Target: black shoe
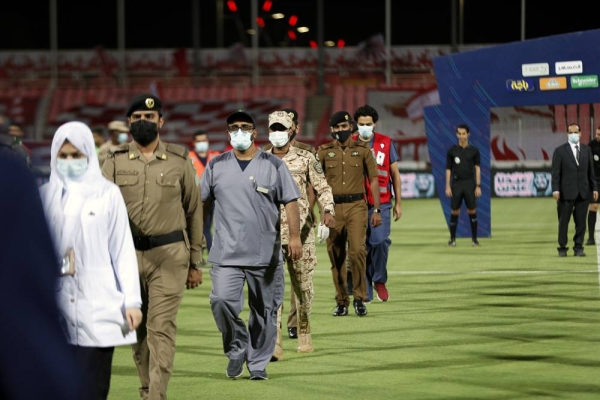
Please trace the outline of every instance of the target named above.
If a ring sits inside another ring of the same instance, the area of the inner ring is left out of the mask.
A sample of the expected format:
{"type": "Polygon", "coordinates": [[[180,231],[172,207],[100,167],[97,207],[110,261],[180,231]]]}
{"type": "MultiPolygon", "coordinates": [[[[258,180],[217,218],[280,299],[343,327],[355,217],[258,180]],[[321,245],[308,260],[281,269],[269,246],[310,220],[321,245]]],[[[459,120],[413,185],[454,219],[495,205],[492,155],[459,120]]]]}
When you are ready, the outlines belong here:
{"type": "Polygon", "coordinates": [[[265,370],[261,370],[263,371],[250,371],[250,380],[268,380],[268,376],[265,370]]]}
{"type": "Polygon", "coordinates": [[[577,257],[585,257],[586,255],[583,250],[574,250],[574,256],[577,257]]]}
{"type": "Polygon", "coordinates": [[[472,246],[475,247],[480,247],[480,245],[477,239],[472,239],[472,246]]]}
{"type": "Polygon", "coordinates": [[[235,379],[239,377],[243,374],[243,370],[244,360],[243,358],[241,359],[231,359],[228,364],[226,373],[227,377],[232,378],[230,379],[235,379]]]}
{"type": "Polygon", "coordinates": [[[586,242],[585,244],[588,245],[594,245],[596,244],[594,238],[592,238],[590,237],[586,242]]]}
{"type": "Polygon", "coordinates": [[[338,316],[344,316],[348,315],[348,310],[346,306],[342,305],[338,305],[334,308],[333,312],[333,316],[337,317],[338,316]]]}
{"type": "Polygon", "coordinates": [[[456,243],[455,239],[450,239],[448,242],[447,247],[456,247],[456,243]]]}
{"type": "Polygon", "coordinates": [[[288,335],[290,339],[296,339],[298,338],[297,327],[288,327],[288,335]]]}
{"type": "Polygon", "coordinates": [[[558,252],[558,256],[561,257],[567,257],[567,251],[565,250],[559,250],[558,252]]]}
{"type": "Polygon", "coordinates": [[[367,314],[367,309],[364,303],[361,299],[355,299],[353,303],[355,311],[355,313],[359,316],[366,316],[367,314]]]}

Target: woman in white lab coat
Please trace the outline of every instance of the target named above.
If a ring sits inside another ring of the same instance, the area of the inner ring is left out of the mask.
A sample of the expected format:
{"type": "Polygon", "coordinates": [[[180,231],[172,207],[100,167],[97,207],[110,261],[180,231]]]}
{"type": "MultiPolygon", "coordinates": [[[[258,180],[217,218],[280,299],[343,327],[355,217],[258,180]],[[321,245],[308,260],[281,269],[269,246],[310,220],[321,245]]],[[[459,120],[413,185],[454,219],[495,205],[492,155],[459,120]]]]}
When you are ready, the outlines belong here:
{"type": "Polygon", "coordinates": [[[49,182],[41,187],[41,194],[48,223],[60,258],[57,265],[57,274],[61,274],[57,289],[57,299],[61,312],[64,331],[89,379],[86,386],[89,394],[85,399],[107,399],[109,390],[112,360],[115,346],[136,343],[135,329],[141,322],[141,299],[137,261],[125,203],[117,186],[102,177],[98,162],[92,133],[88,126],[80,122],[69,122],[59,127],[54,136],[51,151],[51,173],[49,182]]]}

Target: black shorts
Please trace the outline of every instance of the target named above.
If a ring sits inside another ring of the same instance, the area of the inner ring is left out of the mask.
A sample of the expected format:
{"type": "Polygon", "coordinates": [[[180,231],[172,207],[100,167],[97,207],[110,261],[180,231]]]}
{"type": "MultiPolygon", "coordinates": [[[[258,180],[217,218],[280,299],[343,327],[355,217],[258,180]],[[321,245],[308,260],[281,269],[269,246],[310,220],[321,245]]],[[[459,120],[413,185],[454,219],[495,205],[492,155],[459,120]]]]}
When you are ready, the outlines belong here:
{"type": "Polygon", "coordinates": [[[456,210],[460,209],[463,199],[467,208],[468,209],[476,209],[476,203],[475,190],[476,186],[474,182],[468,181],[459,181],[452,184],[451,210],[456,210]]]}

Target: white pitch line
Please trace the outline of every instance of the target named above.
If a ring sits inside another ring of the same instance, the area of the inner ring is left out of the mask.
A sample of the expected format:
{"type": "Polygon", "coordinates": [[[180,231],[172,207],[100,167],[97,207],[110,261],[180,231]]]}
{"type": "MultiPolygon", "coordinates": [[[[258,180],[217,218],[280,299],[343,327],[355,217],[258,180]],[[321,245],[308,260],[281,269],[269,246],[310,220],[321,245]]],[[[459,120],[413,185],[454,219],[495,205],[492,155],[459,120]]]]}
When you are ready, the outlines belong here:
{"type": "MultiPolygon", "coordinates": [[[[554,274],[599,274],[599,286],[600,284],[600,255],[598,256],[599,262],[599,268],[595,270],[582,270],[578,271],[570,270],[502,270],[480,271],[404,271],[388,271],[387,275],[518,275],[529,274],[533,275],[554,274]]],[[[313,271],[318,274],[330,274],[331,272],[329,269],[325,270],[320,269],[313,271]]]]}

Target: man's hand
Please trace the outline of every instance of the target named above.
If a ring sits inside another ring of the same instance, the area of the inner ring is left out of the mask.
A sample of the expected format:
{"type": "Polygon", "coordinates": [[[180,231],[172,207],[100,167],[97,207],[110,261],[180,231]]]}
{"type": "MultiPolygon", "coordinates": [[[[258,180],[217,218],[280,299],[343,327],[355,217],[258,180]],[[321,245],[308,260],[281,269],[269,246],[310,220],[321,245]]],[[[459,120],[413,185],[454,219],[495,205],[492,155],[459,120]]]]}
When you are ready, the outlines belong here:
{"type": "Polygon", "coordinates": [[[450,186],[448,185],[446,185],[445,193],[447,197],[452,197],[452,191],[450,186]]]}
{"type": "Polygon", "coordinates": [[[301,241],[299,237],[294,237],[296,238],[290,238],[288,246],[288,257],[289,257],[293,260],[298,260],[301,258],[302,254],[302,246],[301,241]]]}
{"type": "Polygon", "coordinates": [[[130,331],[132,331],[136,329],[140,324],[142,320],[142,313],[140,309],[138,308],[127,308],[126,311],[126,317],[127,321],[130,331]]]}
{"type": "Polygon", "coordinates": [[[595,191],[593,193],[593,200],[596,201],[598,200],[598,193],[599,192],[595,191]]]}
{"type": "Polygon", "coordinates": [[[200,285],[203,281],[202,270],[200,269],[196,269],[192,267],[190,267],[188,271],[188,275],[186,283],[186,288],[189,289],[193,289],[200,285]]]}
{"type": "Polygon", "coordinates": [[[373,227],[377,227],[381,225],[382,221],[382,218],[380,213],[377,213],[373,212],[371,216],[371,224],[373,227]]]}
{"type": "Polygon", "coordinates": [[[481,196],[481,188],[478,186],[476,186],[475,191],[475,195],[477,198],[481,196]]]}
{"type": "Polygon", "coordinates": [[[396,203],[393,210],[394,220],[395,221],[399,220],[402,216],[402,210],[401,203],[397,202],[396,203]]]}
{"type": "Polygon", "coordinates": [[[322,223],[321,223],[318,228],[318,233],[319,243],[321,243],[329,237],[329,233],[330,233],[329,227],[328,227],[322,223]]]}
{"type": "Polygon", "coordinates": [[[321,222],[321,224],[324,224],[327,228],[335,227],[336,223],[335,219],[334,218],[331,214],[332,213],[325,213],[323,218],[321,222]]]}
{"type": "MultiPolygon", "coordinates": [[[[552,195],[555,200],[558,201],[560,200],[560,192],[556,191],[557,192],[553,192],[552,195]]],[[[594,192],[596,195],[597,198],[597,192],[594,192]]]]}

